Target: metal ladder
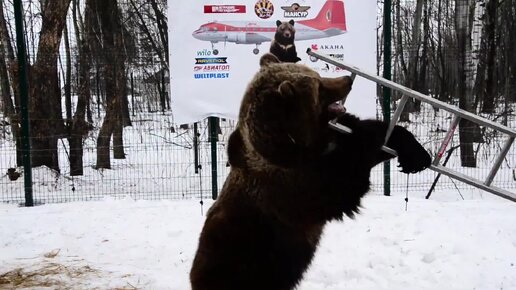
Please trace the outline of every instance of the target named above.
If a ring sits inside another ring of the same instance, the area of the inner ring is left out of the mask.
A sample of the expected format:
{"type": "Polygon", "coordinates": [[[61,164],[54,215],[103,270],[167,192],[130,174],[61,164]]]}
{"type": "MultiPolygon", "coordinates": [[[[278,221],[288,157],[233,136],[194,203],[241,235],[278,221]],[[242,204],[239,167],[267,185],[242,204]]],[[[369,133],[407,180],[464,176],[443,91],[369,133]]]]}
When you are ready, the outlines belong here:
{"type": "MultiPolygon", "coordinates": [[[[404,107],[409,98],[414,98],[438,108],[452,113],[454,116],[446,135],[429,169],[491,193],[503,198],[516,202],[516,194],[507,190],[493,186],[492,182],[496,175],[503,161],[510,149],[516,137],[516,131],[512,129],[453,106],[388,80],[371,73],[365,72],[358,68],[349,64],[337,60],[328,55],[321,54],[313,51],[309,48],[306,53],[311,56],[348,71],[352,73],[351,77],[353,78],[357,75],[381,85],[392,89],[402,93],[403,96],[390,122],[386,138],[388,139],[400,117],[404,107]],[[439,163],[448,145],[452,138],[461,118],[467,119],[473,122],[498,131],[508,135],[508,139],[505,142],[500,153],[497,157],[485,181],[482,181],[443,166],[439,163]]],[[[345,132],[348,130],[342,128],[336,128],[334,123],[329,125],[340,131],[345,132]]],[[[383,150],[393,153],[393,150],[384,146],[383,150]]]]}

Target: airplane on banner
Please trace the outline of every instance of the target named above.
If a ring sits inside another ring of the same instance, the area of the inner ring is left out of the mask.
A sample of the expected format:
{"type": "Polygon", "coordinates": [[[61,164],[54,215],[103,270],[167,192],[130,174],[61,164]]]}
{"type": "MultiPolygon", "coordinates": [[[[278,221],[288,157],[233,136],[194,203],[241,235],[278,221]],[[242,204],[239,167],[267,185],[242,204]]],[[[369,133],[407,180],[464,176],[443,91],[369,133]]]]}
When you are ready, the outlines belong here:
{"type": "MultiPolygon", "coordinates": [[[[277,26],[275,21],[266,21],[262,22],[252,21],[214,21],[202,25],[191,34],[195,38],[204,41],[211,41],[213,54],[217,55],[219,51],[215,47],[214,43],[223,42],[225,43],[230,42],[238,44],[255,44],[256,48],[252,50],[255,55],[259,53],[259,45],[265,42],[270,42],[274,37],[277,26]]],[[[302,20],[296,21],[295,26],[296,32],[295,41],[326,38],[343,34],[347,31],[344,4],[341,0],[327,0],[324,5],[315,18],[307,20],[302,20]]]]}

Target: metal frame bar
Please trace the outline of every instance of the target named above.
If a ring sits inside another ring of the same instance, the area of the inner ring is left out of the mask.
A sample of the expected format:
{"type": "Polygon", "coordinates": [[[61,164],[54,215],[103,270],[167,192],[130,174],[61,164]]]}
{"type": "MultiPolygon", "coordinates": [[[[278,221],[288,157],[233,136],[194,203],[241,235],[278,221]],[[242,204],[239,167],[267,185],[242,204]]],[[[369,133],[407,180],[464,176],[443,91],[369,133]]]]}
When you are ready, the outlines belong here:
{"type": "Polygon", "coordinates": [[[449,143],[453,137],[455,131],[459,123],[461,118],[457,115],[455,115],[453,120],[447,133],[444,139],[432,164],[434,165],[438,165],[440,160],[444,154],[449,143]]]}
{"type": "Polygon", "coordinates": [[[487,178],[484,184],[488,186],[490,186],[495,176],[501,165],[512,145],[515,139],[515,137],[510,137],[505,143],[503,148],[489,173],[487,178]]]}
{"type": "MultiPolygon", "coordinates": [[[[516,131],[512,129],[451,105],[435,99],[423,94],[373,74],[365,72],[356,67],[337,60],[329,56],[314,52],[309,48],[307,54],[321,60],[351,72],[353,79],[357,75],[386,87],[402,92],[403,96],[398,107],[390,121],[386,137],[386,141],[390,136],[394,127],[398,121],[409,97],[412,97],[454,114],[454,118],[451,124],[447,134],[434,160],[429,169],[491,193],[500,197],[516,202],[516,194],[497,187],[491,186],[492,181],[511,147],[516,137],[516,131]],[[445,167],[438,164],[455,131],[458,124],[461,118],[467,119],[471,121],[507,134],[509,137],[496,160],[494,165],[490,171],[485,182],[481,181],[445,167]]],[[[337,123],[330,121],[329,126],[334,129],[344,133],[349,133],[350,129],[337,123]]],[[[392,154],[397,155],[395,151],[383,145],[382,150],[392,154]]]]}
{"type": "Polygon", "coordinates": [[[385,144],[389,139],[391,134],[402,113],[405,106],[408,101],[409,97],[404,95],[400,101],[400,102],[390,121],[389,125],[385,139],[385,144]]]}
{"type": "Polygon", "coordinates": [[[370,73],[365,72],[356,67],[337,60],[329,56],[314,52],[310,48],[306,51],[310,55],[348,71],[362,77],[390,88],[401,92],[405,95],[420,100],[438,108],[451,112],[461,117],[502,132],[512,137],[516,137],[516,130],[507,127],[491,121],[464,110],[458,108],[454,106],[432,98],[428,96],[383,78],[370,73]]]}
{"type": "Polygon", "coordinates": [[[443,166],[438,166],[432,165],[428,168],[437,172],[447,176],[458,180],[463,182],[467,184],[478,188],[493,194],[511,201],[516,202],[516,194],[500,188],[492,186],[488,186],[484,184],[480,181],[463,174],[450,169],[443,166]]]}

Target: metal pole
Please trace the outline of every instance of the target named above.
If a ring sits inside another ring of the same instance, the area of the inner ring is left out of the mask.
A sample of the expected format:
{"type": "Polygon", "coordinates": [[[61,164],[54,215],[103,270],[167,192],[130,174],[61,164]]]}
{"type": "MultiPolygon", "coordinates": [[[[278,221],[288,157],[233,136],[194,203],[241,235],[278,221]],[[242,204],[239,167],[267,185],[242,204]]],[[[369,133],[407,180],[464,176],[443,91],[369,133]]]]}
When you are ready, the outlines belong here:
{"type": "Polygon", "coordinates": [[[217,171],[217,143],[218,139],[217,128],[217,123],[218,117],[209,117],[210,138],[211,150],[211,162],[212,184],[212,200],[216,200],[218,196],[217,171]]]}
{"type": "Polygon", "coordinates": [[[194,135],[193,139],[194,159],[194,166],[195,174],[198,174],[199,172],[200,167],[199,158],[199,141],[198,124],[196,121],[194,124],[194,135]]]}
{"type": "MultiPolygon", "coordinates": [[[[391,80],[391,56],[392,52],[391,45],[391,40],[392,36],[391,25],[392,20],[391,19],[391,0],[384,0],[384,28],[383,32],[384,34],[384,64],[383,77],[388,80],[391,80]]],[[[383,106],[384,120],[387,121],[391,119],[390,105],[391,99],[391,89],[384,86],[383,89],[383,106]]],[[[390,196],[390,188],[391,190],[390,181],[390,161],[384,161],[384,195],[390,196]]]]}
{"type": "Polygon", "coordinates": [[[32,181],[32,171],[30,145],[29,114],[29,98],[28,89],[27,66],[26,52],[23,22],[22,4],[20,0],[14,0],[14,8],[17,45],[18,52],[17,54],[19,70],[19,81],[20,103],[22,138],[22,145],[24,173],[25,201],[25,206],[33,206],[34,204],[33,200],[32,181]]]}
{"type": "MultiPolygon", "coordinates": [[[[455,115],[453,120],[443,141],[441,144],[437,154],[433,162],[431,163],[434,165],[439,165],[440,160],[444,154],[446,150],[446,149],[453,137],[455,131],[460,121],[460,116],[456,115],[455,115]]],[[[445,165],[447,164],[443,164],[443,166],[445,165]]]]}
{"type": "Polygon", "coordinates": [[[356,67],[338,60],[329,56],[314,52],[309,48],[307,51],[308,54],[326,62],[334,65],[369,80],[399,92],[404,95],[407,95],[420,101],[425,102],[437,108],[442,109],[481,125],[491,128],[511,136],[516,137],[516,130],[479,116],[475,114],[446,103],[403,86],[369,72],[363,71],[356,67]]]}
{"type": "Polygon", "coordinates": [[[134,83],[133,72],[131,72],[130,77],[131,92],[132,106],[132,113],[134,117],[135,115],[135,106],[136,108],[135,98],[134,83]]]}
{"type": "MultiPolygon", "coordinates": [[[[396,110],[395,110],[394,114],[390,120],[388,129],[385,138],[385,144],[386,144],[390,137],[402,113],[404,108],[408,101],[408,97],[407,96],[403,96],[400,101],[396,110]]],[[[390,113],[389,111],[389,115],[390,117],[390,113]]]]}

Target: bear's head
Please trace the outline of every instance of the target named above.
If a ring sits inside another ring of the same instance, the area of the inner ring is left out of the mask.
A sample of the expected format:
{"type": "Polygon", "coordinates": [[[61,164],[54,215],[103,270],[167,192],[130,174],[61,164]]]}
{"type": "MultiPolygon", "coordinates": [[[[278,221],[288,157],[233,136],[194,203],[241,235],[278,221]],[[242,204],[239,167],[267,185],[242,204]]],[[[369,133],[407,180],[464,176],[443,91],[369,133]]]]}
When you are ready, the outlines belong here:
{"type": "Polygon", "coordinates": [[[248,86],[241,104],[237,128],[230,137],[228,147],[229,163],[234,167],[243,167],[263,168],[271,165],[276,167],[291,168],[301,166],[320,156],[328,144],[328,121],[343,111],[343,107],[336,105],[336,101],[345,100],[352,87],[352,81],[351,77],[324,78],[308,67],[300,64],[282,63],[272,54],[265,54],[260,60],[260,69],[248,86]]]}
{"type": "Polygon", "coordinates": [[[278,19],[276,23],[277,27],[274,40],[284,45],[292,44],[294,43],[295,35],[294,20],[291,20],[287,22],[283,22],[279,20],[278,19]]]}

